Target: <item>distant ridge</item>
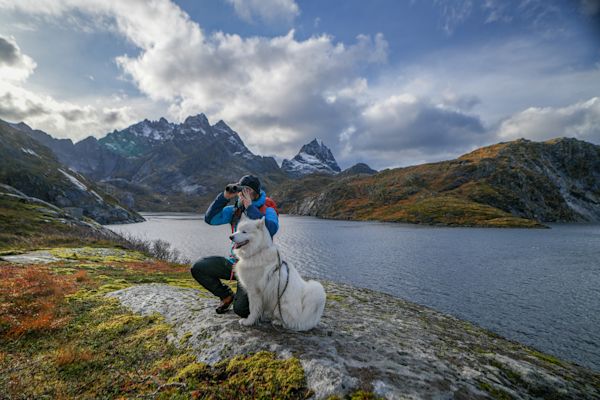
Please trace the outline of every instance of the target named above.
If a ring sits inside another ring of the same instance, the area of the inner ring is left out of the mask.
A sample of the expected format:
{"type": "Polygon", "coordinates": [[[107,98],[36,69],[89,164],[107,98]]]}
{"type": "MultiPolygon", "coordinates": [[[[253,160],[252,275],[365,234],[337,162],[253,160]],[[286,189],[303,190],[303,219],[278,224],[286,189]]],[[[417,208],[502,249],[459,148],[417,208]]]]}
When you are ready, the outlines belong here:
{"type": "Polygon", "coordinates": [[[286,198],[281,207],[287,213],[318,216],[328,218],[392,221],[441,225],[472,226],[512,226],[533,227],[548,222],[600,221],[600,146],[575,139],[561,138],[543,142],[534,142],[524,139],[484,147],[453,160],[382,171],[372,176],[349,177],[345,180],[308,176],[293,185],[282,185],[274,195],[286,198]],[[305,190],[295,190],[300,186],[305,190]]]}
{"type": "Polygon", "coordinates": [[[365,163],[358,163],[342,171],[339,175],[342,176],[348,176],[364,174],[367,175],[372,175],[378,172],[370,167],[365,163]]]}

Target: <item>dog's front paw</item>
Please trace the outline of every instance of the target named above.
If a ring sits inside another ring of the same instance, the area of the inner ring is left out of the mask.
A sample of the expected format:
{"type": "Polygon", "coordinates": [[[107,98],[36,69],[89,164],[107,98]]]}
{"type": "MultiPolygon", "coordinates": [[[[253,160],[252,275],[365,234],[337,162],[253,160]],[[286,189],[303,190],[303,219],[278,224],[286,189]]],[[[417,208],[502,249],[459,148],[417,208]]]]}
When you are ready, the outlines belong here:
{"type": "Polygon", "coordinates": [[[255,321],[254,321],[249,318],[243,318],[239,320],[239,324],[243,326],[250,326],[254,325],[255,321]]]}
{"type": "Polygon", "coordinates": [[[277,319],[273,319],[271,323],[272,323],[273,326],[282,327],[283,325],[282,321],[277,319]]]}

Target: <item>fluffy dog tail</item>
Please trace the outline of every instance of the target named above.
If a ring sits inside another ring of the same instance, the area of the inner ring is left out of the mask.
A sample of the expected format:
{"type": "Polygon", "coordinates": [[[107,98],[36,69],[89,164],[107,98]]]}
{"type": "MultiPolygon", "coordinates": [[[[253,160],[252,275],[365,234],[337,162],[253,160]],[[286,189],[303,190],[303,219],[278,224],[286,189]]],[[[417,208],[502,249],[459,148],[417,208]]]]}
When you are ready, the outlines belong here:
{"type": "Polygon", "coordinates": [[[324,288],[319,282],[310,279],[306,284],[302,300],[302,308],[301,317],[297,329],[301,331],[309,330],[315,327],[319,322],[324,310],[326,300],[326,296],[324,288]]]}

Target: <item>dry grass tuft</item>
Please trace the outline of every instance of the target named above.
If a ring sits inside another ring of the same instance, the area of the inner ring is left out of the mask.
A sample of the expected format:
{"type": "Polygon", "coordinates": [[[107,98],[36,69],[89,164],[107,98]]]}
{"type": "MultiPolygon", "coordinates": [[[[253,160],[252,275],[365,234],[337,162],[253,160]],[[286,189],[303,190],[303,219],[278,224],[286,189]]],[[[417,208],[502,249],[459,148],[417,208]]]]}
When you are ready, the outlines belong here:
{"type": "Polygon", "coordinates": [[[59,349],[57,352],[55,359],[56,365],[60,368],[71,365],[75,364],[88,362],[92,360],[93,356],[90,350],[80,350],[70,346],[59,349]]]}
{"type": "Polygon", "coordinates": [[[65,296],[75,292],[77,288],[77,282],[81,282],[86,279],[85,270],[72,275],[53,275],[47,267],[38,265],[32,265],[27,267],[13,266],[4,266],[0,271],[0,335],[11,337],[19,337],[25,334],[57,329],[65,325],[70,318],[61,311],[61,303],[65,296]]]}

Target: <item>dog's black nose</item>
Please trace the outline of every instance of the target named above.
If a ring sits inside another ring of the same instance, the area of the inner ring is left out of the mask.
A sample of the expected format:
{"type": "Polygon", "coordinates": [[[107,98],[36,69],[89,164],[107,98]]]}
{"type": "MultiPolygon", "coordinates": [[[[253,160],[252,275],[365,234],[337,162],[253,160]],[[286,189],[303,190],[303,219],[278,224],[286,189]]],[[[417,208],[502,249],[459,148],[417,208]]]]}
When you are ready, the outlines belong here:
{"type": "Polygon", "coordinates": [[[230,235],[229,238],[231,240],[235,239],[234,238],[234,235],[230,235]]]}

